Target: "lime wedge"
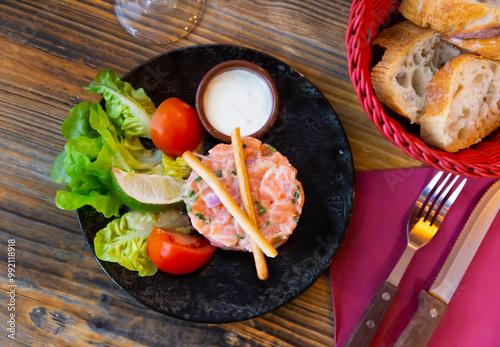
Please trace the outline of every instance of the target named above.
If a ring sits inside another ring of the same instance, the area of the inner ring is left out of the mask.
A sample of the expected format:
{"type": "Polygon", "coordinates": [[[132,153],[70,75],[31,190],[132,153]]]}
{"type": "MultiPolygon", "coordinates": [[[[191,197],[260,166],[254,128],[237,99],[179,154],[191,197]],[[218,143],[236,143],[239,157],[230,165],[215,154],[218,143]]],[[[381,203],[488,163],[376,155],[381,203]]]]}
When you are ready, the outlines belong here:
{"type": "Polygon", "coordinates": [[[178,178],[164,175],[152,175],[133,173],[128,173],[116,168],[111,169],[113,176],[112,183],[113,189],[122,203],[134,210],[152,212],[159,212],[167,209],[178,203],[182,200],[181,195],[181,190],[186,181],[178,178]]]}

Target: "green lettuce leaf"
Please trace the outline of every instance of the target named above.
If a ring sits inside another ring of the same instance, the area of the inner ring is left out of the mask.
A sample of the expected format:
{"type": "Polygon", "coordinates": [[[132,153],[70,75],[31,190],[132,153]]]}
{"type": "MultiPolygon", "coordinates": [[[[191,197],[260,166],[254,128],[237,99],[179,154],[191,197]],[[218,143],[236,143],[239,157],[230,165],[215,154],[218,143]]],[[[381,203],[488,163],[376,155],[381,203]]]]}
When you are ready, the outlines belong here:
{"type": "Polygon", "coordinates": [[[101,136],[104,143],[110,147],[116,154],[115,161],[112,166],[130,172],[130,170],[150,170],[161,162],[162,152],[158,150],[146,150],[136,136],[129,139],[124,138],[111,123],[106,113],[98,103],[94,103],[90,108],[90,124],[101,136]],[[131,151],[127,148],[133,148],[131,151]]]}
{"type": "Polygon", "coordinates": [[[121,81],[114,70],[106,69],[98,73],[93,81],[84,89],[97,94],[102,94],[106,102],[106,111],[108,115],[112,120],[127,137],[137,136],[151,138],[150,131],[151,120],[156,108],[154,104],[146,94],[142,88],[135,90],[130,83],[121,81]]]}
{"type": "MultiPolygon", "coordinates": [[[[188,178],[192,170],[185,162],[181,157],[173,158],[163,153],[161,164],[157,166],[152,169],[152,173],[158,175],[166,175],[182,179],[188,178]]],[[[204,150],[203,139],[198,145],[193,152],[196,153],[202,154],[204,150]]]]}
{"type": "Polygon", "coordinates": [[[51,175],[51,180],[56,183],[64,183],[70,181],[71,179],[64,169],[64,160],[66,156],[66,151],[61,151],[63,152],[59,153],[55,159],[50,171],[51,175]]]}
{"type": "Polygon", "coordinates": [[[62,134],[67,140],[76,138],[80,136],[85,136],[90,138],[94,138],[98,136],[97,132],[90,126],[89,116],[89,110],[90,104],[87,102],[83,102],[70,109],[69,116],[62,124],[62,134]]]}
{"type": "Polygon", "coordinates": [[[94,239],[94,245],[96,256],[103,261],[116,262],[128,269],[132,271],[137,271],[139,276],[153,276],[158,270],[154,264],[150,260],[147,250],[147,241],[154,226],[159,226],[169,229],[184,228],[190,225],[188,216],[183,215],[177,210],[170,210],[159,214],[144,212],[132,211],[124,214],[122,217],[115,219],[97,233],[94,239]]]}
{"type": "Polygon", "coordinates": [[[145,173],[151,172],[152,168],[160,164],[162,152],[157,150],[146,150],[137,137],[125,138],[110,121],[106,113],[98,103],[89,105],[85,102],[74,107],[70,112],[70,116],[63,124],[63,134],[68,139],[64,151],[57,156],[51,169],[51,176],[53,181],[59,183],[66,183],[67,192],[59,191],[56,196],[56,205],[62,209],[77,209],[85,205],[93,206],[97,211],[103,213],[106,217],[117,216],[121,203],[112,190],[111,175],[110,167],[115,167],[127,172],[139,171],[145,173]]]}
{"type": "Polygon", "coordinates": [[[164,154],[163,153],[162,160],[163,172],[162,174],[182,179],[188,178],[192,170],[189,165],[187,165],[181,157],[174,159],[164,154]]]}
{"type": "MultiPolygon", "coordinates": [[[[93,155],[87,156],[90,152],[85,153],[81,153],[76,150],[71,139],[67,144],[64,151],[57,157],[51,171],[53,181],[60,183],[66,183],[66,187],[67,191],[59,190],[57,192],[55,201],[58,208],[66,210],[73,210],[88,205],[94,207],[98,212],[102,213],[107,217],[118,216],[121,202],[111,188],[111,177],[110,166],[111,158],[113,154],[108,147],[101,145],[99,154],[95,160],[92,159],[93,155]],[[60,158],[63,158],[61,170],[61,162],[60,158]]],[[[90,139],[83,137],[79,138],[73,140],[78,143],[78,140],[86,141],[90,139]]]]}
{"type": "Polygon", "coordinates": [[[89,205],[106,216],[118,216],[121,203],[113,192],[109,190],[103,194],[102,194],[95,190],[93,190],[86,194],[80,194],[73,192],[58,190],[56,196],[56,203],[57,207],[66,210],[74,210],[86,205],[89,205]]]}

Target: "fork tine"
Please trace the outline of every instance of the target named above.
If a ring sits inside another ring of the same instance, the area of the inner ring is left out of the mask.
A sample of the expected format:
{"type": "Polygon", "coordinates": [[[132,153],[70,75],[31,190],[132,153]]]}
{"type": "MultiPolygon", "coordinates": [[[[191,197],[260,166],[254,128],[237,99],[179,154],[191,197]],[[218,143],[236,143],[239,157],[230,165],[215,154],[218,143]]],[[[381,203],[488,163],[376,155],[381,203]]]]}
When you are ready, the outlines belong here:
{"type": "MultiPolygon", "coordinates": [[[[429,211],[433,208],[434,208],[436,200],[441,194],[448,181],[452,174],[450,173],[442,180],[437,189],[434,189],[430,198],[427,199],[425,204],[421,209],[419,213],[419,217],[423,216],[425,220],[429,220],[429,211]]],[[[434,185],[437,186],[439,182],[435,182],[434,185]]]]}
{"type": "Polygon", "coordinates": [[[426,220],[431,221],[431,225],[435,217],[439,212],[442,206],[442,202],[445,197],[447,197],[447,196],[451,189],[459,178],[459,176],[454,176],[454,177],[451,182],[448,183],[447,180],[451,177],[450,173],[446,178],[446,179],[441,186],[442,189],[436,197],[431,206],[427,216],[426,215],[426,220]],[[442,187],[446,184],[448,184],[444,187],[442,187]]]}
{"type": "MultiPolygon", "coordinates": [[[[467,180],[466,178],[463,178],[459,185],[455,188],[451,195],[444,201],[444,203],[439,202],[439,209],[435,211],[433,219],[430,223],[439,227],[441,223],[446,215],[450,207],[455,201],[465,184],[467,180]]],[[[458,180],[459,176],[457,176],[450,185],[450,188],[455,185],[453,184],[458,180]]],[[[443,198],[449,194],[447,193],[443,198]]]]}
{"type": "Polygon", "coordinates": [[[430,199],[430,196],[434,194],[436,190],[437,184],[443,173],[442,171],[439,171],[426,186],[420,194],[417,199],[416,204],[419,208],[418,212],[416,215],[412,213],[414,217],[418,218],[422,216],[423,207],[427,204],[430,199]]]}

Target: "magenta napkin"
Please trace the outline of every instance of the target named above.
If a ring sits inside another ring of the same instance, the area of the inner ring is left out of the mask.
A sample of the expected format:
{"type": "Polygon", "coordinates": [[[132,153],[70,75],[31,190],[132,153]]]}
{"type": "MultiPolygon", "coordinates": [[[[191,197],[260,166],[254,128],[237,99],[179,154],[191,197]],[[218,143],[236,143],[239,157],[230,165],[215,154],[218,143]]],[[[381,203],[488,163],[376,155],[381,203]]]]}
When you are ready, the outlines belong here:
{"type": "MultiPolygon", "coordinates": [[[[415,201],[422,189],[437,171],[432,168],[406,169],[356,173],[355,200],[351,222],[342,245],[330,266],[330,271],[335,320],[335,343],[339,347],[344,344],[381,284],[385,281],[405,249],[407,241],[406,230],[407,219],[415,201]]],[[[498,346],[500,339],[500,213],[495,219],[452,299],[439,325],[430,341],[428,346],[498,346]]],[[[495,180],[469,178],[463,190],[452,207],[437,233],[430,243],[417,251],[401,281],[398,290],[374,339],[371,346],[392,346],[396,341],[417,310],[419,292],[430,288],[469,215],[482,195],[495,180]]]]}

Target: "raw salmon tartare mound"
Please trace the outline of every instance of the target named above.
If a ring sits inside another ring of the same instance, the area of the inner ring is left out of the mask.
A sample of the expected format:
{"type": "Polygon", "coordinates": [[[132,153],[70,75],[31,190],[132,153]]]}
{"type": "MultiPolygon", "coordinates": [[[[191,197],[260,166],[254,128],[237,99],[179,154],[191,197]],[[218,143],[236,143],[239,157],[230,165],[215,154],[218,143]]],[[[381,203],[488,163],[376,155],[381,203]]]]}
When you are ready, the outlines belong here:
{"type": "MultiPolygon", "coordinates": [[[[271,146],[251,137],[243,137],[243,142],[245,162],[258,227],[263,236],[276,248],[283,244],[289,238],[296,226],[300,216],[304,202],[304,194],[301,183],[296,178],[297,170],[289,163],[288,159],[271,146]]],[[[183,188],[182,195],[193,227],[216,247],[233,250],[251,251],[251,243],[249,238],[233,217],[223,205],[210,187],[193,171],[188,182],[183,188]]],[[[215,174],[239,206],[243,210],[232,146],[227,144],[218,144],[210,150],[208,156],[198,156],[205,166],[215,174]]]]}

